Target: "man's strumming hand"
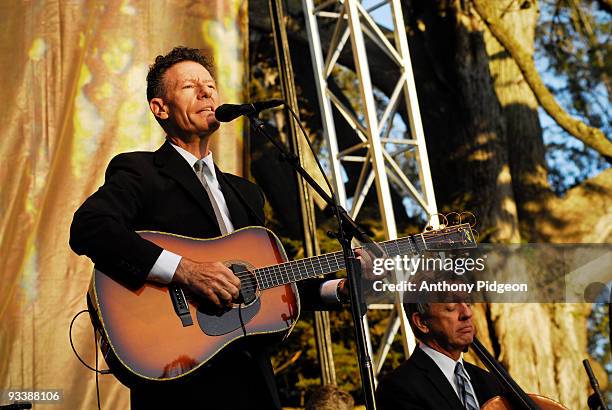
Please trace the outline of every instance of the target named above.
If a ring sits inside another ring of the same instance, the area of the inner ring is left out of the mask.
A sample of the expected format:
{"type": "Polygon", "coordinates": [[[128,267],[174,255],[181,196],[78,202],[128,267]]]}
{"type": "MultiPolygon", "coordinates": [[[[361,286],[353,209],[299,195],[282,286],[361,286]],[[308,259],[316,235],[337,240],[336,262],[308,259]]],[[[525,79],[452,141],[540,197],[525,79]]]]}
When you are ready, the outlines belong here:
{"type": "Polygon", "coordinates": [[[183,256],[174,274],[172,281],[184,286],[197,296],[203,299],[218,308],[230,307],[239,296],[240,280],[232,271],[220,262],[197,262],[184,257],[183,256]]]}

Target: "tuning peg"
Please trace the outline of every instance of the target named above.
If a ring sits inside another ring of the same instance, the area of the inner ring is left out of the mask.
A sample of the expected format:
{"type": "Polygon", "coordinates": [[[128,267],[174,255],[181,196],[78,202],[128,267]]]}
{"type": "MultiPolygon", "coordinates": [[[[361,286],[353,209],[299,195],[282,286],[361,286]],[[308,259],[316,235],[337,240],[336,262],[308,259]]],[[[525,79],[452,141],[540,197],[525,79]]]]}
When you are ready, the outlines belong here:
{"type": "Polygon", "coordinates": [[[453,226],[458,225],[460,224],[461,220],[460,214],[456,212],[451,212],[445,215],[447,221],[449,221],[449,226],[453,226]]]}
{"type": "Polygon", "coordinates": [[[480,235],[478,231],[472,228],[472,233],[474,237],[476,243],[477,241],[478,243],[480,235]]]}
{"type": "Polygon", "coordinates": [[[468,223],[472,229],[473,228],[474,228],[476,224],[477,220],[475,216],[472,212],[466,211],[464,211],[459,214],[459,219],[460,223],[468,223]]]}
{"type": "Polygon", "coordinates": [[[438,225],[440,229],[444,228],[448,226],[448,221],[445,215],[440,213],[434,213],[429,216],[428,225],[425,230],[433,230],[434,225],[438,225]],[[434,219],[437,215],[437,224],[435,223],[434,219]]]}

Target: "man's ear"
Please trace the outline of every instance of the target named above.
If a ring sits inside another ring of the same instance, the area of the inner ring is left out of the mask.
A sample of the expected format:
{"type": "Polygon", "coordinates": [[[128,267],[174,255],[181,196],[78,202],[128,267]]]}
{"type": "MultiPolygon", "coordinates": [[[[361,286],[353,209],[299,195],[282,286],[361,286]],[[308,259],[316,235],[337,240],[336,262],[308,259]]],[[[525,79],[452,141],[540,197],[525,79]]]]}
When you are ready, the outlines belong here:
{"type": "Polygon", "coordinates": [[[430,330],[428,324],[427,320],[419,313],[418,312],[414,312],[411,318],[415,326],[424,334],[428,334],[430,330]]]}
{"type": "Polygon", "coordinates": [[[159,119],[164,120],[169,117],[168,108],[165,104],[162,98],[156,97],[151,99],[149,103],[152,113],[159,119]]]}

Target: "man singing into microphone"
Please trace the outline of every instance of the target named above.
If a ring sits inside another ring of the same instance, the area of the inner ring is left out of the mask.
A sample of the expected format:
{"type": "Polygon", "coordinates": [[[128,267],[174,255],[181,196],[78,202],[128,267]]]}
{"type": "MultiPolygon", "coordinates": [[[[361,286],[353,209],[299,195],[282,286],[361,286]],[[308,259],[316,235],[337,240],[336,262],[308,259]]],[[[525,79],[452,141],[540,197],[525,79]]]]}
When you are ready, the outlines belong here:
{"type": "MultiPolygon", "coordinates": [[[[77,254],[89,256],[100,271],[115,273],[128,284],[139,286],[150,280],[161,284],[176,283],[196,294],[203,301],[220,309],[231,305],[239,296],[240,280],[222,262],[198,262],[172,253],[140,237],[135,231],[152,230],[199,238],[214,238],[246,226],[263,224],[264,197],[258,186],[242,178],[222,172],[216,167],[209,146],[212,137],[220,125],[214,113],[220,103],[211,62],[196,49],[177,47],[166,55],[157,57],[147,76],[147,97],[150,109],[166,134],[166,141],[157,151],[123,153],[113,158],[106,171],[104,183],[75,213],[71,228],[70,245],[77,254]]],[[[131,404],[134,409],[184,408],[237,409],[281,409],[269,359],[265,349],[249,339],[243,339],[230,346],[221,359],[201,369],[197,375],[179,384],[158,386],[141,385],[131,389],[131,404]]],[[[325,281],[315,280],[301,285],[302,306],[321,306],[337,304],[347,293],[344,280],[325,281]]]]}

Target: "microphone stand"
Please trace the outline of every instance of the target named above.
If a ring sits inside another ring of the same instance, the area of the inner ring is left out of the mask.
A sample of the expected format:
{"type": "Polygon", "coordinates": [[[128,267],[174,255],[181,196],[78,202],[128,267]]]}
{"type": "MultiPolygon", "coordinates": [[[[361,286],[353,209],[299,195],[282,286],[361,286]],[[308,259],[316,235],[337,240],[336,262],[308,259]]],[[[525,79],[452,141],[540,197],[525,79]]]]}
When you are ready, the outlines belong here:
{"type": "Polygon", "coordinates": [[[367,310],[367,306],[362,297],[361,266],[354,253],[351,246],[351,242],[354,237],[362,243],[374,243],[348,214],[344,208],[337,204],[334,197],[330,197],[299,163],[298,157],[287,150],[282,143],[273,138],[265,129],[265,124],[258,117],[258,113],[254,113],[247,116],[250,121],[251,128],[258,134],[266,138],[280,151],[282,158],[294,168],[302,177],[324,200],[335,212],[339,224],[338,232],[335,236],[342,248],[344,257],[351,297],[351,308],[354,325],[359,365],[363,391],[367,410],[375,410],[374,381],[373,368],[366,344],[365,331],[362,320],[367,310]]]}

